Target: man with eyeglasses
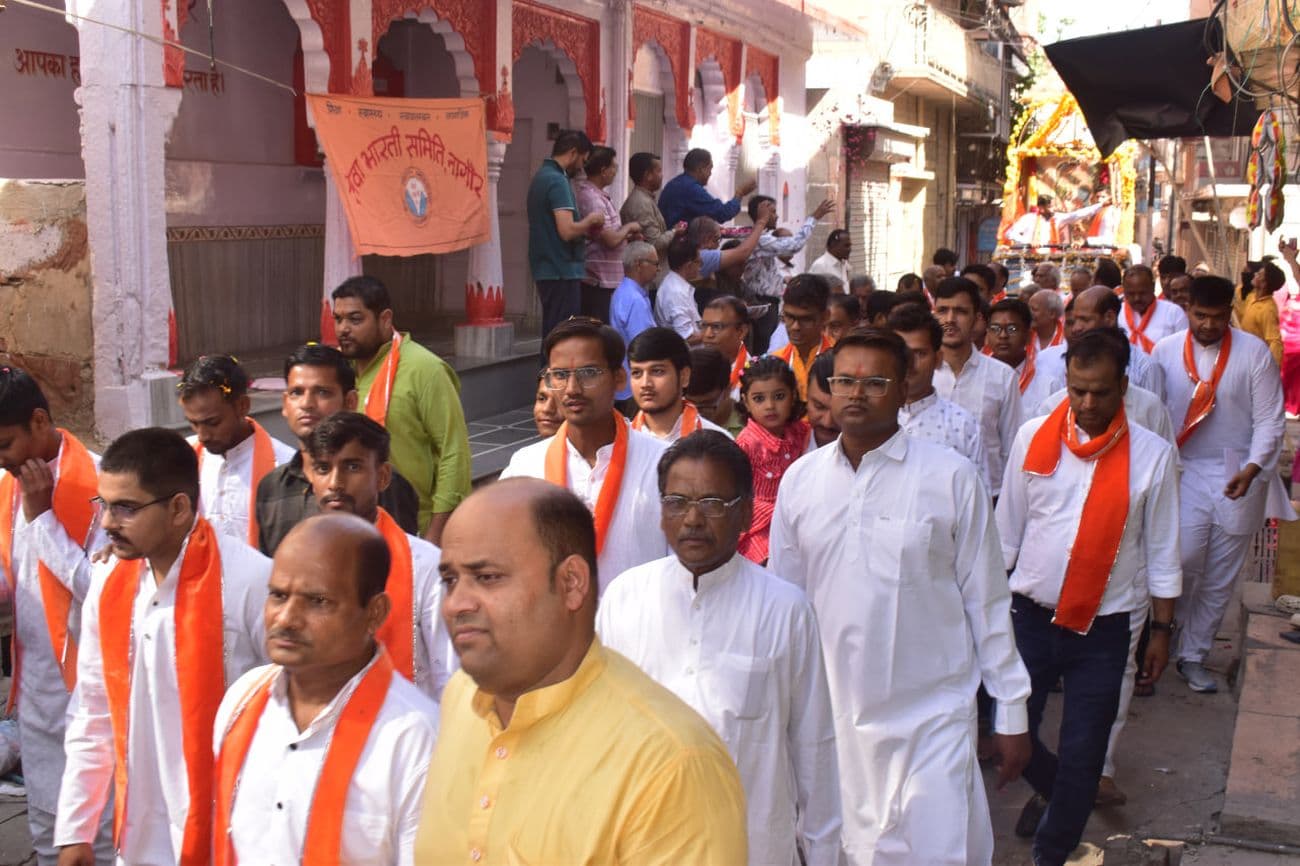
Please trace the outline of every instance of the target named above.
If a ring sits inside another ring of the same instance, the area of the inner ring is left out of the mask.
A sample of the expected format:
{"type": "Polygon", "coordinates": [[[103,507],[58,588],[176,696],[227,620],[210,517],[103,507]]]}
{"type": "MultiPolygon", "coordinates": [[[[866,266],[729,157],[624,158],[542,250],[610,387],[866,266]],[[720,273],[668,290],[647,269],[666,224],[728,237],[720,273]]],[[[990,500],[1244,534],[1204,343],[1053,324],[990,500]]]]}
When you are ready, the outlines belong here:
{"type": "Polygon", "coordinates": [[[101,525],[108,536],[112,557],[94,567],[82,614],[77,673],[77,700],[69,718],[66,739],[67,762],[60,791],[54,842],[60,849],[58,866],[89,866],[96,861],[92,845],[108,802],[113,801],[115,847],[121,862],[134,864],[207,863],[212,845],[213,731],[217,709],[227,686],[265,659],[263,612],[272,562],[242,541],[217,532],[197,511],[199,478],[196,452],[175,432],[157,427],[128,432],[113,442],[102,456],[98,485],[101,525]]]}
{"type": "Polygon", "coordinates": [[[740,377],[750,357],[745,345],[745,340],[750,330],[748,306],[739,298],[732,296],[722,296],[714,299],[707,304],[702,313],[701,331],[704,345],[715,347],[730,363],[729,384],[733,400],[739,398],[740,377]]]}
{"type": "Polygon", "coordinates": [[[981,679],[997,702],[995,739],[1002,760],[997,788],[1017,778],[1030,755],[1026,705],[1031,685],[1014,643],[1006,576],[989,498],[973,464],[946,448],[906,435],[898,425],[910,362],[907,346],[894,332],[865,329],[850,333],[837,344],[831,387],[833,414],[842,431],[839,442],[797,460],[781,482],[771,529],[770,569],[806,590],[817,614],[834,710],[843,815],[843,846],[849,864],[883,866],[941,863],[989,863],[993,855],[993,834],[976,749],[975,693],[981,679]]]}
{"type": "MultiPolygon", "coordinates": [[[[609,323],[628,346],[639,333],[656,325],[648,290],[658,271],[660,261],[655,247],[644,241],[634,241],[627,244],[623,256],[624,277],[611,298],[609,323]]],[[[616,400],[625,401],[631,398],[630,388],[626,385],[616,393],[616,400]]],[[[625,358],[624,369],[630,380],[630,369],[625,358]]]]}
{"type": "Polygon", "coordinates": [[[623,654],[702,715],[724,741],[739,770],[746,797],[750,864],[833,866],[838,863],[841,820],[831,706],[815,615],[803,591],[738,554],[738,540],[752,520],[753,476],[746,454],[724,434],[701,430],[675,442],[661,458],[658,471],[662,529],[674,554],[627,571],[610,584],[597,611],[597,630],[604,645],[623,654]]]}
{"type": "Polygon", "coordinates": [[[635,430],[615,408],[615,394],[625,381],[623,341],[613,328],[596,320],[578,317],[559,324],[545,339],[542,353],[547,359],[545,386],[558,394],[564,422],[554,436],[516,451],[500,478],[523,476],[543,479],[571,490],[593,511],[598,537],[598,563],[602,586],[622,571],[663,556],[667,549],[662,534],[646,531],[658,518],[658,504],[654,496],[656,465],[665,445],[651,435],[635,430]]]}
{"type": "Polygon", "coordinates": [[[1039,376],[1037,368],[1037,349],[1033,338],[1032,313],[1027,303],[1016,298],[1006,298],[991,306],[984,352],[1012,368],[1017,375],[1023,415],[1028,415],[1051,391],[1052,381],[1046,376],[1039,376]]]}
{"type": "Polygon", "coordinates": [[[785,290],[781,315],[790,342],[773,353],[787,363],[795,373],[800,399],[806,400],[809,371],[813,360],[819,355],[831,349],[834,344],[824,332],[828,317],[830,288],[825,278],[815,274],[801,274],[790,280],[785,290]]]}
{"type": "MultiPolygon", "coordinates": [[[[0,573],[14,613],[14,667],[6,710],[17,715],[24,764],[28,821],[38,865],[53,866],[59,853],[54,846],[55,817],[65,760],[64,745],[65,722],[76,677],[76,628],[91,578],[90,552],[102,547],[106,539],[97,524],[91,499],[96,495],[98,458],[67,430],[55,427],[44,392],[30,374],[16,367],[0,365],[0,573]]],[[[96,861],[102,865],[113,862],[109,826],[101,821],[94,839],[96,861]]]]}

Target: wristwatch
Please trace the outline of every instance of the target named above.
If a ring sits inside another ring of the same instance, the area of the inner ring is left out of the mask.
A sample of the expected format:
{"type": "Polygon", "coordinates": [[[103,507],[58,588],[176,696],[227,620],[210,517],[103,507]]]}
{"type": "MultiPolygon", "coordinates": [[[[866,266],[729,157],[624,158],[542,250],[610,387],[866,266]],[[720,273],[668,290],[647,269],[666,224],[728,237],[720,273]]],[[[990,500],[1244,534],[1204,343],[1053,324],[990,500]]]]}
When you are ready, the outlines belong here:
{"type": "Polygon", "coordinates": [[[1172,619],[1168,622],[1161,622],[1154,620],[1149,621],[1149,626],[1152,631],[1156,631],[1172,633],[1177,625],[1177,619],[1172,619]]]}

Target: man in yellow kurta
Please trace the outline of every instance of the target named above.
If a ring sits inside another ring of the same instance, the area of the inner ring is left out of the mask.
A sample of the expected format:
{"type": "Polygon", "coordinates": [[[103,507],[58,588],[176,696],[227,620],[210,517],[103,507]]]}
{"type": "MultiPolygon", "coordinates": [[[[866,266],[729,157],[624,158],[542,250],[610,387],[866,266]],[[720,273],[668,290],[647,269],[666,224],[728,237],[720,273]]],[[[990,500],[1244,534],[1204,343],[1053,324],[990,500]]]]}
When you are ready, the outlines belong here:
{"type": "Polygon", "coordinates": [[[525,864],[656,866],[733,866],[747,862],[745,803],[738,773],[722,742],[701,717],[620,654],[604,648],[595,637],[597,541],[593,517],[581,500],[563,488],[540,480],[519,478],[499,482],[471,495],[447,522],[440,566],[445,591],[442,612],[462,665],[444,691],[439,742],[429,772],[415,858],[416,863],[525,864]]]}

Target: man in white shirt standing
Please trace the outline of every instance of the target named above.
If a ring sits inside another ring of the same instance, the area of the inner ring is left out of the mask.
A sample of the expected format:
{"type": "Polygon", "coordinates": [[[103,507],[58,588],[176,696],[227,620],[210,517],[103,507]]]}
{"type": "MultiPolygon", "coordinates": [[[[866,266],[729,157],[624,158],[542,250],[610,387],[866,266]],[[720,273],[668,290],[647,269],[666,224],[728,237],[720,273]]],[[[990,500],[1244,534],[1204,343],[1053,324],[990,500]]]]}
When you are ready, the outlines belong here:
{"type": "Polygon", "coordinates": [[[720,735],[739,768],[747,805],[750,866],[837,866],[840,849],[840,808],[832,714],[816,620],[811,604],[799,589],[741,556],[736,547],[752,516],[752,471],[746,454],[728,438],[709,430],[684,437],[668,449],[660,463],[661,526],[674,555],[627,571],[609,585],[597,613],[597,631],[606,646],[620,652],[698,711],[720,735]]]}
{"type": "Polygon", "coordinates": [[[1177,438],[1182,462],[1180,527],[1185,588],[1176,612],[1181,626],[1176,653],[1178,671],[1194,692],[1215,692],[1218,684],[1203,664],[1231,598],[1252,535],[1264,525],[1269,484],[1281,484],[1276,472],[1285,424],[1279,371],[1264,341],[1230,326],[1234,286],[1226,278],[1207,276],[1194,278],[1189,291],[1189,329],[1162,338],[1151,358],[1164,371],[1170,415],[1179,431],[1177,438]]]}
{"type": "Polygon", "coordinates": [[[1017,375],[1012,368],[976,350],[971,337],[981,305],[978,287],[967,278],[953,277],[941,281],[935,291],[934,315],[943,329],[940,364],[934,375],[934,387],[940,396],[960,405],[979,420],[984,445],[989,455],[988,463],[990,492],[994,497],[998,495],[1007,454],[1022,417],[1017,375]]]}
{"type": "Polygon", "coordinates": [[[1067,355],[1069,396],[1048,415],[1023,425],[1012,448],[996,517],[1013,596],[1012,613],[1018,648],[1033,683],[1028,719],[1035,752],[1023,774],[1036,791],[1016,827],[1017,835],[1032,836],[1035,866],[1062,866],[1080,841],[1094,803],[1112,728],[1121,701],[1135,615],[1153,610],[1151,639],[1141,664],[1144,678],[1154,683],[1168,663],[1175,602],[1181,590],[1177,518],[1177,462],[1174,448],[1159,436],[1128,421],[1123,407],[1125,358],[1107,335],[1095,331],[1074,340],[1067,355]],[[1063,685],[1063,710],[1057,755],[1052,753],[1037,735],[1049,693],[1059,680],[1063,685]]]}
{"type": "Polygon", "coordinates": [[[1026,707],[1031,683],[1015,649],[1010,616],[1010,598],[988,495],[973,464],[947,449],[902,433],[898,421],[910,361],[905,343],[892,332],[866,330],[849,333],[837,346],[831,387],[833,411],[842,431],[839,441],[803,457],[788,470],[780,486],[771,529],[770,570],[806,589],[817,613],[834,712],[842,796],[844,848],[850,864],[898,866],[926,863],[989,863],[993,853],[992,828],[976,754],[975,692],[981,680],[997,702],[995,739],[1002,758],[998,788],[1017,777],[1030,755],[1026,707]]]}
{"type": "Polygon", "coordinates": [[[667,255],[669,270],[663,278],[657,292],[654,311],[656,320],[660,326],[671,328],[691,345],[701,343],[700,318],[691,281],[699,278],[701,261],[699,249],[695,242],[684,236],[677,236],[669,245],[667,255]]]}
{"type": "Polygon", "coordinates": [[[668,445],[700,429],[712,429],[730,437],[726,430],[706,418],[692,405],[686,402],[683,396],[692,376],[690,347],[680,336],[670,329],[655,327],[642,332],[628,345],[628,358],[631,370],[631,391],[639,411],[632,421],[633,430],[646,432],[668,445]]]}
{"type": "MultiPolygon", "coordinates": [[[[45,395],[31,375],[16,367],[0,366],[0,597],[9,600],[14,617],[13,647],[15,655],[6,712],[16,715],[22,751],[28,823],[38,866],[54,866],[59,855],[54,846],[55,815],[64,767],[65,721],[76,680],[77,628],[90,582],[89,552],[103,547],[104,537],[96,525],[92,498],[96,495],[98,458],[68,431],[55,427],[45,395]]],[[[101,822],[95,845],[96,863],[111,864],[113,857],[108,823],[101,822]]]]}
{"type": "MultiPolygon", "coordinates": [[[[1010,366],[1017,374],[1022,406],[1022,417],[1029,417],[1029,411],[1051,392],[1051,383],[1047,376],[1040,376],[1036,363],[1038,352],[1033,340],[1031,311],[1027,303],[1015,298],[1006,298],[993,304],[989,311],[989,324],[983,352],[1010,366]]],[[[1035,295],[1051,294],[1050,292],[1040,292],[1035,295]]]]}
{"type": "MultiPolygon", "coordinates": [[[[1122,306],[1120,298],[1107,286],[1093,286],[1071,299],[1067,314],[1066,342],[1043,350],[1036,359],[1039,374],[1048,378],[1053,391],[1065,387],[1066,371],[1064,356],[1070,340],[1087,331],[1097,328],[1117,326],[1122,306]]],[[[1126,372],[1131,384],[1135,384],[1155,394],[1163,400],[1165,396],[1163,372],[1144,351],[1132,351],[1126,372]]]]}
{"type": "Polygon", "coordinates": [[[666,446],[651,435],[635,430],[614,410],[614,395],[625,379],[622,365],[625,349],[616,331],[596,320],[577,318],[559,324],[545,339],[542,352],[548,361],[544,374],[546,387],[559,395],[564,422],[554,436],[516,451],[500,478],[523,476],[543,479],[569,489],[593,511],[598,537],[598,570],[602,587],[623,571],[667,555],[667,545],[661,533],[646,530],[659,522],[656,475],[659,458],[666,446]]]}
{"type": "Polygon", "coordinates": [[[851,280],[848,260],[852,249],[851,235],[847,229],[837,228],[832,231],[827,238],[825,252],[811,263],[807,271],[833,278],[839,281],[840,291],[848,293],[851,280]]]}
{"type": "Polygon", "coordinates": [[[194,434],[188,441],[199,456],[200,496],[198,510],[218,532],[243,540],[255,549],[259,547],[259,532],[255,517],[256,492],[260,481],[277,466],[289,462],[295,455],[295,449],[272,437],[249,415],[248,376],[235,359],[227,355],[204,355],[189,366],[178,384],[181,408],[194,434]]]}
{"type": "Polygon", "coordinates": [[[390,567],[389,545],[374,527],[351,515],[317,515],[294,527],[276,552],[264,615],[268,654],[273,664],[249,671],[226,692],[215,721],[215,865],[232,866],[237,862],[337,863],[341,866],[399,866],[414,863],[414,844],[437,727],[437,706],[395,670],[392,658],[377,639],[392,604],[384,590],[390,567]]]}
{"type": "Polygon", "coordinates": [[[900,408],[898,418],[901,428],[910,436],[931,441],[949,448],[969,460],[977,467],[986,486],[989,482],[989,453],[984,443],[978,419],[964,408],[937,395],[933,383],[934,372],[940,358],[943,330],[929,310],[919,304],[903,304],[891,310],[888,327],[904,341],[910,355],[911,366],[906,379],[905,404],[900,408]]]}
{"type": "Polygon", "coordinates": [[[431,699],[437,702],[454,669],[453,649],[440,615],[441,593],[438,575],[439,549],[428,540],[406,533],[379,504],[379,497],[391,482],[392,468],[389,460],[390,436],[384,427],[363,414],[342,411],[323,420],[306,440],[307,470],[321,513],[351,513],[374,525],[389,546],[391,565],[385,590],[391,612],[377,633],[398,673],[417,685],[431,699]]]}
{"type": "Polygon", "coordinates": [[[61,848],[58,866],[89,866],[95,861],[91,845],[111,796],[114,809],[114,843],[120,862],[140,866],[199,866],[210,862],[212,846],[213,722],[227,685],[264,660],[263,608],[271,562],[240,540],[218,533],[194,508],[200,491],[195,451],[175,432],[149,427],[124,434],[111,444],[102,457],[98,484],[101,524],[109,539],[112,557],[95,567],[81,622],[76,703],[69,718],[65,744],[67,761],[59,797],[54,843],[61,848]]]}
{"type": "Polygon", "coordinates": [[[1123,307],[1118,324],[1129,336],[1130,342],[1144,354],[1150,354],[1158,342],[1166,336],[1188,329],[1188,317],[1180,306],[1170,301],[1159,299],[1155,296],[1155,277],[1152,269],[1144,265],[1132,265],[1125,271],[1123,279],[1123,307]]]}

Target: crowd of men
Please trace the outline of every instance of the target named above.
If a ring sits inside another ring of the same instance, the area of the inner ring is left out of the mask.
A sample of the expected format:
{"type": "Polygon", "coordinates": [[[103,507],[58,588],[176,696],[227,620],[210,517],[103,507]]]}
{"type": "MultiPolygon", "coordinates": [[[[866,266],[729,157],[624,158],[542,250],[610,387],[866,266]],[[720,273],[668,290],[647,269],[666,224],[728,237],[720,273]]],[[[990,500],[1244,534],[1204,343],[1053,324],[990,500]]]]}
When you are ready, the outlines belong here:
{"type": "Polygon", "coordinates": [[[786,273],[830,202],[789,233],[776,226],[771,198],[749,197],[752,232],[719,245],[720,224],[738,215],[751,184],[727,202],[709,194],[710,154],[693,150],[667,185],[659,158],[637,153],[628,163],[634,190],[619,210],[607,199],[618,155],[563,131],[529,191],[530,257],[546,323],[534,415],[541,440],[516,452],[500,480],[470,493],[467,436],[454,371],[395,325],[401,315],[378,280],[354,277],[332,293],[338,349],[309,343],[285,359],[283,416],[297,443],[279,443],[249,417],[248,373],[229,355],[202,356],[184,371],[177,394],[194,437],[154,427],[124,433],[97,456],[55,420],[38,383],[22,369],[0,366],[0,557],[16,619],[10,707],[20,724],[30,827],[39,864],[354,864],[989,864],[994,845],[980,761],[995,761],[999,789],[1022,775],[1035,791],[1016,824],[1038,865],[1061,866],[1079,842],[1094,805],[1122,803],[1113,756],[1132,695],[1150,694],[1169,661],[1195,693],[1219,687],[1205,661],[1253,535],[1269,516],[1292,517],[1277,469],[1284,422],[1279,366],[1267,342],[1231,324],[1238,292],[1231,280],[1107,264],[1062,280],[1051,264],[1035,269],[1032,286],[1008,293],[1005,268],[959,263],[950,250],[888,292],[849,270],[849,233],[837,228],[806,274],[786,273]],[[797,440],[758,434],[757,390],[799,425],[797,440]],[[1064,702],[1055,752],[1039,734],[1052,691],[1064,702]],[[764,544],[746,544],[762,516],[764,544]]]}

